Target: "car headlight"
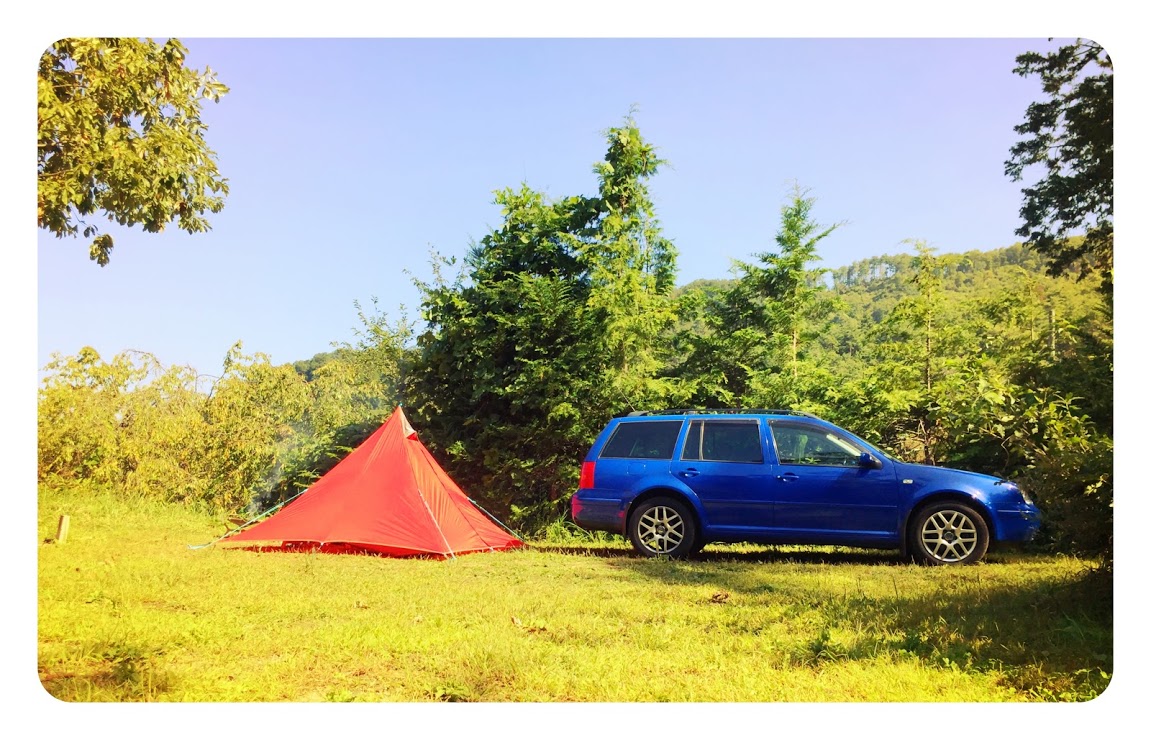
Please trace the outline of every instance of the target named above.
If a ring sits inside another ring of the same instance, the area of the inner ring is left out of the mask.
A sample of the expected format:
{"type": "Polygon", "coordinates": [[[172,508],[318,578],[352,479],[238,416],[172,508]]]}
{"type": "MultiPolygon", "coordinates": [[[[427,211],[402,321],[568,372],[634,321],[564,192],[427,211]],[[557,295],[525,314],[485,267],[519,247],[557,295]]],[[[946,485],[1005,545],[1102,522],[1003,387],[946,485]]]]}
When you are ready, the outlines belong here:
{"type": "Polygon", "coordinates": [[[1019,486],[1018,490],[1024,502],[1029,505],[1035,505],[1035,503],[1027,491],[1020,487],[1019,486]]]}

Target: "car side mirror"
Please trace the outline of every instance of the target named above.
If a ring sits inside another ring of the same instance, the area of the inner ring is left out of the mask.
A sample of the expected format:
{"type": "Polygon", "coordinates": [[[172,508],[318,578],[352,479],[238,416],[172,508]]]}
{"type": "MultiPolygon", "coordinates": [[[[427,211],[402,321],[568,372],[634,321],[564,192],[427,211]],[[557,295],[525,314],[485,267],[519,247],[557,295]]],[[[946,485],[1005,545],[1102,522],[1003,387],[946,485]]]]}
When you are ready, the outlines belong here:
{"type": "Polygon", "coordinates": [[[858,463],[859,467],[866,469],[878,469],[882,468],[882,462],[878,459],[869,453],[864,452],[859,455],[858,463]]]}

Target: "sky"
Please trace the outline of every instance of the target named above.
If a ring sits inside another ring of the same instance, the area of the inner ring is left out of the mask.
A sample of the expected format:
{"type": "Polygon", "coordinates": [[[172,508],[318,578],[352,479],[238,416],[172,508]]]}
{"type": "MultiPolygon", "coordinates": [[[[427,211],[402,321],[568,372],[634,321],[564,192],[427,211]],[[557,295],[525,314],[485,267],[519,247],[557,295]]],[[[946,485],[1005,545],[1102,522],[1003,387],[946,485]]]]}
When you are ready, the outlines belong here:
{"type": "MultiPolygon", "coordinates": [[[[1039,0],[971,0],[961,5],[905,0],[811,0],[801,4],[748,4],[719,0],[689,5],[591,0],[565,5],[519,0],[366,5],[340,0],[267,12],[254,5],[201,0],[193,6],[127,0],[111,5],[59,0],[47,11],[12,11],[0,66],[15,114],[0,118],[0,172],[8,199],[0,199],[10,247],[0,278],[9,362],[3,364],[13,518],[26,534],[35,522],[35,378],[53,351],[71,355],[87,344],[107,356],[131,347],[214,375],[233,342],[282,362],[299,361],[354,337],[355,302],[375,297],[390,316],[404,303],[415,318],[419,299],[410,277],[427,278],[429,249],[456,256],[500,223],[491,192],[523,183],[556,197],[594,192],[593,165],[606,151],[602,134],[632,110],[643,134],[670,164],[650,183],[659,219],[679,250],[679,282],[727,276],[731,261],[771,247],[784,197],[793,180],[812,190],[818,221],[849,222],[820,245],[825,267],[905,250],[905,239],[923,239],[943,251],[996,248],[1015,242],[1021,187],[1002,174],[1017,124],[1038,92],[1037,82],[1011,74],[1016,53],[1049,48],[1046,38],[1095,38],[1110,50],[1117,67],[1116,291],[1118,428],[1130,429],[1144,411],[1137,340],[1143,253],[1136,229],[1145,189],[1137,175],[1151,166],[1138,129],[1149,72],[1143,25],[1132,4],[1039,0]],[[117,246],[106,269],[88,260],[85,242],[52,237],[32,227],[32,68],[43,49],[56,38],[86,35],[181,37],[189,47],[191,67],[211,66],[232,92],[204,110],[208,136],[232,192],[208,234],[147,234],[109,227],[117,246]]],[[[586,736],[588,710],[622,728],[672,727],[695,734],[757,722],[822,736],[848,725],[857,737],[887,737],[893,727],[938,716],[932,706],[750,705],[615,707],[462,707],[450,717],[427,706],[387,707],[388,728],[432,720],[491,737],[538,722],[556,737],[586,736]]],[[[1116,436],[1116,679],[1102,697],[1082,706],[1030,708],[963,706],[960,715],[987,727],[1091,732],[1140,699],[1138,674],[1147,641],[1137,639],[1142,609],[1133,590],[1144,501],[1128,433],[1116,436]]],[[[0,641],[0,686],[28,720],[89,731],[96,719],[116,721],[118,734],[143,737],[152,728],[127,705],[73,711],[46,697],[30,668],[36,659],[36,558],[27,536],[3,540],[6,585],[22,607],[10,611],[8,626],[24,639],[0,641]]],[[[329,732],[330,707],[205,707],[165,707],[166,734],[199,738],[222,725],[329,732]]],[[[378,728],[380,710],[340,708],[338,720],[378,728]]]]}
{"type": "Polygon", "coordinates": [[[501,222],[492,192],[525,184],[555,198],[596,192],[593,166],[607,151],[603,132],[630,115],[668,164],[649,182],[658,218],[679,251],[679,281],[730,277],[732,262],[773,248],[783,202],[794,182],[811,192],[816,220],[844,225],[819,245],[824,267],[838,267],[863,258],[912,250],[905,240],[922,239],[944,252],[999,248],[1016,241],[1022,185],[1004,175],[1004,163],[1028,104],[1039,96],[1039,82],[1012,73],[1017,54],[1057,47],[1044,38],[904,39],[274,39],[183,37],[192,69],[210,67],[231,90],[219,103],[204,102],[206,137],[231,188],[223,212],[210,216],[211,232],[188,235],[173,225],[161,235],[102,222],[116,244],[108,267],[90,261],[86,240],[37,232],[37,366],[90,345],[106,358],[127,349],[151,352],[164,364],[189,365],[208,375],[219,374],[224,355],[236,341],[278,363],[302,360],[352,338],[358,322],[354,301],[418,320],[420,295],[412,280],[430,277],[430,252],[457,257],[501,222]]]}

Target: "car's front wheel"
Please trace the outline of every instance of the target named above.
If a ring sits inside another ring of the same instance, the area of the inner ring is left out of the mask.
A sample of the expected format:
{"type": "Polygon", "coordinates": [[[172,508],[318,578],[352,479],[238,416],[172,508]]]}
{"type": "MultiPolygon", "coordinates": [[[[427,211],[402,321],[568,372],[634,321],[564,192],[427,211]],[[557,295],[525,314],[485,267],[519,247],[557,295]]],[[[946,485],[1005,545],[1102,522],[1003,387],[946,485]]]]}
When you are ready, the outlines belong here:
{"type": "Polygon", "coordinates": [[[697,536],[694,519],[686,505],[675,499],[667,497],[656,497],[641,503],[633,513],[629,523],[629,537],[638,554],[648,557],[663,556],[673,558],[683,558],[695,551],[697,536]]]}
{"type": "Polygon", "coordinates": [[[926,506],[914,519],[911,537],[912,553],[918,561],[932,565],[958,565],[975,563],[982,559],[988,549],[990,538],[987,525],[980,514],[968,505],[950,501],[945,501],[926,506]]]}

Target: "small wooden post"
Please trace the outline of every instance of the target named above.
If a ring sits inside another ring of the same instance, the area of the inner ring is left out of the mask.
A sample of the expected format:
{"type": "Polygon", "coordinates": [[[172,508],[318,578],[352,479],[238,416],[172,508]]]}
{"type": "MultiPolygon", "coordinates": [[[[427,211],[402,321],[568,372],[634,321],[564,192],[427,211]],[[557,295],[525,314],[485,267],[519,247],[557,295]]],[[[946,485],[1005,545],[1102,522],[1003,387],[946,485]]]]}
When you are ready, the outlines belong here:
{"type": "Polygon", "coordinates": [[[57,534],[55,540],[56,544],[63,544],[66,540],[68,533],[70,520],[68,515],[61,515],[59,519],[57,534]]]}

